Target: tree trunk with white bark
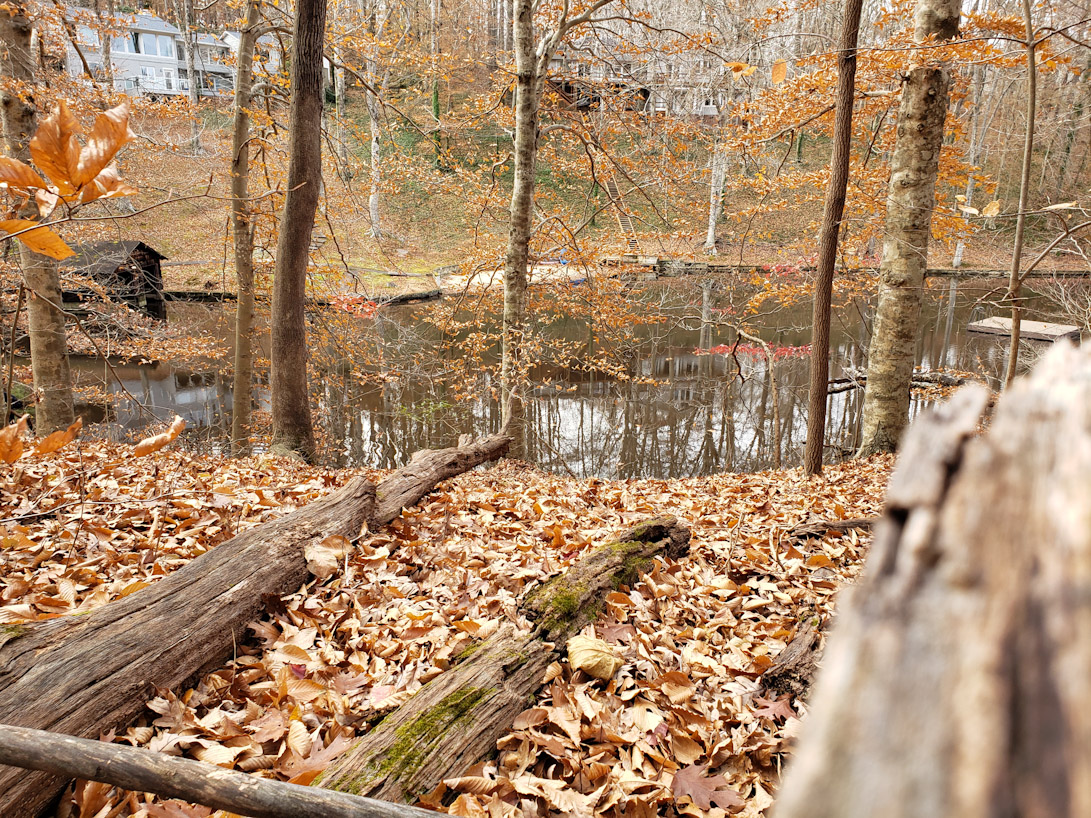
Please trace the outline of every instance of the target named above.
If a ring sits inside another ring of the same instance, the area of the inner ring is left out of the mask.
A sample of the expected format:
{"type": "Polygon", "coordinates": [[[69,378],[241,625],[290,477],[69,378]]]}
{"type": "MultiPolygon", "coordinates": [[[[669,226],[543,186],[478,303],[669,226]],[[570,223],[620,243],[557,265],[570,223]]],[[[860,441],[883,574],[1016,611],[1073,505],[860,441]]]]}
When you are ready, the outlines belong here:
{"type": "MultiPolygon", "coordinates": [[[[860,454],[894,451],[908,422],[911,377],[913,371],[937,173],[947,110],[950,74],[946,66],[925,64],[910,69],[903,87],[889,187],[878,304],[870,349],[860,454]]],[[[919,43],[931,36],[940,41],[957,37],[962,0],[920,0],[916,9],[914,38],[919,43]]]]}

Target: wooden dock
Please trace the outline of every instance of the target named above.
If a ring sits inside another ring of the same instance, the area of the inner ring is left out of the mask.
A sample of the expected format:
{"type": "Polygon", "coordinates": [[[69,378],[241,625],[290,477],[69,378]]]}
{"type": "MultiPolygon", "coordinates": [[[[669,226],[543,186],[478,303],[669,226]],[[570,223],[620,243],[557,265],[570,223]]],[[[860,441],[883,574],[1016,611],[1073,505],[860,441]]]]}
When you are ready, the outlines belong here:
{"type": "MultiPolygon", "coordinates": [[[[1022,320],[1020,324],[1020,338],[1053,342],[1065,337],[1078,343],[1081,337],[1081,329],[1077,326],[1056,324],[1036,321],[1022,320]]],[[[967,327],[968,331],[973,332],[1006,336],[1010,336],[1012,332],[1012,320],[1007,317],[996,316],[970,323],[967,327]]]]}

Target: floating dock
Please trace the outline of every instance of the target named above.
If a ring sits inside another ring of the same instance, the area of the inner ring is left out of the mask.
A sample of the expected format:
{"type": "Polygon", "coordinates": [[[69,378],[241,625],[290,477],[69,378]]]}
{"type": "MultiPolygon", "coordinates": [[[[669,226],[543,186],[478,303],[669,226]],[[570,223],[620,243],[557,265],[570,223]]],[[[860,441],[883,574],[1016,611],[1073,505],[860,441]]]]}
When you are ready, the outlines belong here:
{"type": "MultiPolygon", "coordinates": [[[[1053,342],[1063,338],[1069,339],[1078,343],[1081,338],[1081,330],[1078,326],[1057,324],[1027,320],[1021,320],[1020,325],[1020,338],[1053,342]]],[[[1012,323],[1011,318],[996,316],[970,323],[967,327],[968,331],[973,332],[999,335],[1011,337],[1012,332],[1012,323]]]]}

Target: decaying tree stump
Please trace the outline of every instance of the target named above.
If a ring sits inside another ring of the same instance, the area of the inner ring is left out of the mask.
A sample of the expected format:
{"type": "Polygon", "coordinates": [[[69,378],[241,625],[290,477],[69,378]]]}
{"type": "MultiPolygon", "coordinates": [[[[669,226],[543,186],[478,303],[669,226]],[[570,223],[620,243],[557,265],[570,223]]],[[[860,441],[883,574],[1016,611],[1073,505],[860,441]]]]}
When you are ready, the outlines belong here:
{"type": "Polygon", "coordinates": [[[889,487],[886,512],[878,527],[861,586],[848,594],[829,642],[799,746],[778,800],[777,818],[913,818],[1011,816],[1062,818],[1091,815],[1091,515],[1091,349],[1077,351],[1066,344],[1051,351],[1033,372],[1002,396],[987,434],[976,434],[988,396],[983,387],[967,386],[936,412],[921,417],[910,430],[889,487]]]}
{"type": "Polygon", "coordinates": [[[621,584],[629,584],[659,555],[674,559],[688,552],[690,531],[671,516],[642,523],[620,536],[618,541],[594,549],[563,574],[527,594],[520,608],[536,625],[530,634],[521,634],[507,624],[454,667],[429,682],[406,703],[394,711],[325,772],[319,786],[391,801],[407,802],[432,789],[445,778],[458,775],[494,750],[496,744],[543,684],[546,668],[564,651],[565,641],[597,616],[607,594],[621,584]]]}
{"type": "MultiPolygon", "coordinates": [[[[25,625],[0,626],[0,722],[87,737],[129,724],[143,709],[154,688],[174,688],[225,661],[245,635],[246,625],[261,614],[264,596],[294,592],[308,577],[305,548],[332,535],[355,537],[365,522],[375,525],[391,521],[405,503],[415,502],[442,480],[503,455],[511,438],[495,435],[464,447],[417,453],[408,466],[375,485],[360,478],[306,508],[248,530],[145,589],[89,613],[25,625]]],[[[58,776],[0,767],[0,816],[33,816],[54,797],[64,783],[58,776]]]]}

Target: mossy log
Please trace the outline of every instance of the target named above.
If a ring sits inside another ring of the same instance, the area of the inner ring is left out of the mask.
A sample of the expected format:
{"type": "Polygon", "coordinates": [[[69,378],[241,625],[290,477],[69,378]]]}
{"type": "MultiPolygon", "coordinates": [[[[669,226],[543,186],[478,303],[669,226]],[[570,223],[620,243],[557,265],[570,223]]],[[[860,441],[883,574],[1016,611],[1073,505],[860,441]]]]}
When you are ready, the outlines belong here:
{"type": "MultiPolygon", "coordinates": [[[[175,688],[224,662],[246,635],[246,626],[261,615],[267,597],[293,592],[308,579],[305,548],[332,535],[356,537],[365,521],[372,525],[392,521],[404,503],[415,502],[442,480],[504,454],[511,439],[505,435],[495,435],[464,447],[417,453],[408,466],[375,485],[362,477],[303,509],[251,529],[209,551],[145,589],[86,614],[0,629],[0,723],[87,737],[127,726],[141,711],[156,688],[175,688]]],[[[65,783],[60,776],[0,766],[0,816],[33,816],[46,806],[65,783]]]]}
{"type": "Polygon", "coordinates": [[[671,516],[645,522],[619,536],[619,541],[594,548],[566,572],[526,594],[520,608],[534,626],[528,634],[507,624],[451,669],[427,683],[413,698],[391,713],[322,775],[319,786],[390,801],[411,802],[444,779],[461,773],[493,751],[497,742],[542,687],[546,668],[562,654],[567,639],[596,618],[609,592],[632,582],[659,557],[674,559],[688,553],[690,531],[671,516]]]}
{"type": "Polygon", "coordinates": [[[1002,396],[986,433],[978,431],[989,398],[983,387],[967,386],[942,407],[917,419],[904,441],[861,583],[847,594],[825,650],[810,709],[778,799],[776,818],[909,818],[1013,816],[1067,818],[1091,815],[1091,508],[1091,349],[1077,350],[1064,342],[1002,396]]]}

